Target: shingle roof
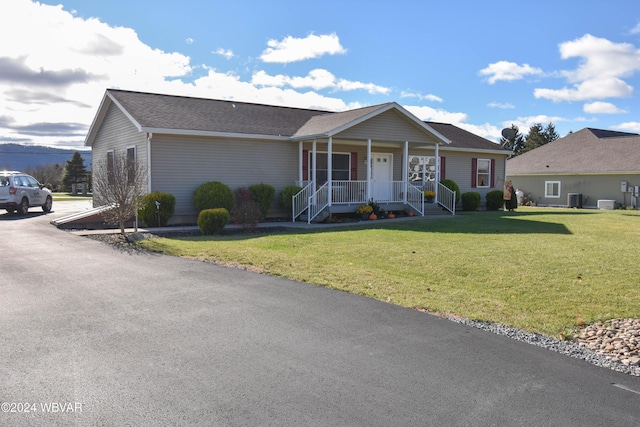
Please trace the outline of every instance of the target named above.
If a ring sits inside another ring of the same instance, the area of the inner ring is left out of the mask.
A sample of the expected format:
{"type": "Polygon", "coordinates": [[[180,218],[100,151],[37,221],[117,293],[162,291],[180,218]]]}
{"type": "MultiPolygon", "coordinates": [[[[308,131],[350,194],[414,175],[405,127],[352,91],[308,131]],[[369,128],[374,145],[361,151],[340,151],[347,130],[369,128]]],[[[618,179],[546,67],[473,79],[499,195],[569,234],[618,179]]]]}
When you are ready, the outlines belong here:
{"type": "Polygon", "coordinates": [[[200,131],[279,136],[291,136],[313,116],[330,113],[325,111],[228,101],[157,94],[108,89],[107,91],[138,123],[143,128],[200,131]]]}
{"type": "Polygon", "coordinates": [[[552,174],[591,173],[640,172],[640,135],[636,134],[586,128],[508,160],[507,165],[508,175],[529,174],[552,174]]]}
{"type": "Polygon", "coordinates": [[[480,149],[491,150],[504,150],[500,145],[451,124],[426,121],[425,123],[451,141],[451,144],[446,147],[451,148],[480,149]]]}
{"type": "Polygon", "coordinates": [[[350,123],[354,122],[363,117],[375,111],[392,104],[391,102],[387,104],[377,105],[351,110],[314,116],[293,135],[296,136],[303,136],[324,134],[350,123]]]}

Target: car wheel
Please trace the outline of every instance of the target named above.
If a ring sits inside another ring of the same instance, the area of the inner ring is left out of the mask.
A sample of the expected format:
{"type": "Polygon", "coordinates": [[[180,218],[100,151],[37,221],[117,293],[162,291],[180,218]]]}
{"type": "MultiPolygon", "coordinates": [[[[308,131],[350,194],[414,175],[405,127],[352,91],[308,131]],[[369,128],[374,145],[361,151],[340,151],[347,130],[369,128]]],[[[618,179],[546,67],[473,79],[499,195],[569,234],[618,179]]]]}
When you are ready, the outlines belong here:
{"type": "Polygon", "coordinates": [[[29,203],[27,198],[23,198],[20,204],[19,203],[18,211],[20,215],[25,215],[28,213],[29,203]]]}
{"type": "Polygon", "coordinates": [[[42,209],[44,213],[48,213],[51,211],[52,205],[52,198],[49,196],[47,196],[46,200],[44,205],[42,205],[42,209]]]}

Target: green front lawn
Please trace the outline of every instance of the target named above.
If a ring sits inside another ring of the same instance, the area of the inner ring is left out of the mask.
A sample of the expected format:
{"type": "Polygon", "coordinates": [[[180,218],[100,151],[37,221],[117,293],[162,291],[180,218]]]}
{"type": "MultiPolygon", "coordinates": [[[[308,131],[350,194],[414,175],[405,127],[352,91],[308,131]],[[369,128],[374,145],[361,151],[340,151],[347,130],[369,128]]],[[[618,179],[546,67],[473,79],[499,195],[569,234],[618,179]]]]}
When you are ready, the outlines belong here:
{"type": "Polygon", "coordinates": [[[160,238],[142,242],[149,249],[167,254],[247,265],[266,273],[338,289],[408,307],[502,324],[557,337],[569,334],[580,325],[620,317],[640,318],[640,283],[638,261],[640,250],[640,211],[607,211],[520,207],[514,212],[460,212],[454,217],[406,221],[383,220],[353,227],[316,230],[293,230],[271,235],[247,234],[210,237],[160,238]]]}

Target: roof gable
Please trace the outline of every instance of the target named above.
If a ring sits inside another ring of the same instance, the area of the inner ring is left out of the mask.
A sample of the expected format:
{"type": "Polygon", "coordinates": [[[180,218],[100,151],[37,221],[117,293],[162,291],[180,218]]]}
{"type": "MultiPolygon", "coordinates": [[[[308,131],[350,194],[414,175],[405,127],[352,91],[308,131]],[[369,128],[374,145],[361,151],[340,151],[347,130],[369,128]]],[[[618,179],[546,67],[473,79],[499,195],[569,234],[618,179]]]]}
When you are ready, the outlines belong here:
{"type": "Polygon", "coordinates": [[[640,171],[640,135],[627,133],[586,128],[576,132],[515,157],[507,161],[508,175],[525,174],[557,174],[590,173],[635,172],[640,171]]]}

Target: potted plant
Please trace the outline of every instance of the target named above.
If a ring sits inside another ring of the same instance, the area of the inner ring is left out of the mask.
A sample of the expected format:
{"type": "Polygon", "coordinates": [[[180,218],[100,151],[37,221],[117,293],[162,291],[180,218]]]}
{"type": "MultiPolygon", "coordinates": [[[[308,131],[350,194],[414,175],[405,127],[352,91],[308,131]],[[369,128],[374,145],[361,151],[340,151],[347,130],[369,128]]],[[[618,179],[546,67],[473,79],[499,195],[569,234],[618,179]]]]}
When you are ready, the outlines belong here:
{"type": "Polygon", "coordinates": [[[373,209],[370,205],[366,204],[362,204],[364,205],[361,205],[357,208],[356,213],[360,215],[363,220],[369,219],[369,215],[373,213],[373,209]]]}
{"type": "Polygon", "coordinates": [[[430,190],[424,192],[425,202],[429,203],[433,203],[435,198],[435,192],[430,190]]]}

